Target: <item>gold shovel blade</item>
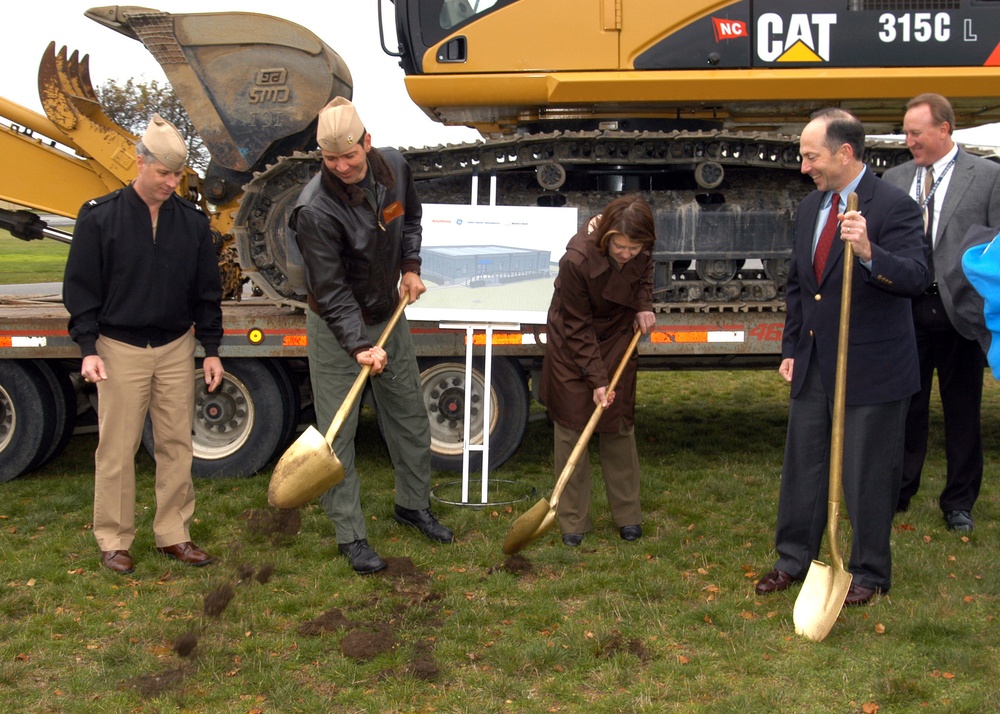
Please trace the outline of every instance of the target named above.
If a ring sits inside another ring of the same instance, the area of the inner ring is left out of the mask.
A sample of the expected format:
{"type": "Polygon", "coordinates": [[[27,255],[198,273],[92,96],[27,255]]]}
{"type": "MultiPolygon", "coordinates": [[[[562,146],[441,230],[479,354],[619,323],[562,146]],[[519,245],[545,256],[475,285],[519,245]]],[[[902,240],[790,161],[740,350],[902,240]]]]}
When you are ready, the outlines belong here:
{"type": "Polygon", "coordinates": [[[813,560],[794,605],[793,612],[793,622],[797,633],[813,641],[821,641],[828,635],[839,616],[852,581],[852,574],[841,568],[834,568],[819,561],[813,560]]]}
{"type": "Polygon", "coordinates": [[[555,515],[551,510],[549,500],[541,499],[533,507],[516,519],[510,528],[503,544],[503,553],[510,555],[516,553],[542,535],[547,528],[540,530],[547,520],[550,527],[555,515]]]}
{"type": "Polygon", "coordinates": [[[281,509],[297,508],[307,503],[342,481],[344,477],[344,468],[324,436],[314,426],[309,426],[283,454],[273,471],[268,490],[268,502],[273,507],[281,509]]]}

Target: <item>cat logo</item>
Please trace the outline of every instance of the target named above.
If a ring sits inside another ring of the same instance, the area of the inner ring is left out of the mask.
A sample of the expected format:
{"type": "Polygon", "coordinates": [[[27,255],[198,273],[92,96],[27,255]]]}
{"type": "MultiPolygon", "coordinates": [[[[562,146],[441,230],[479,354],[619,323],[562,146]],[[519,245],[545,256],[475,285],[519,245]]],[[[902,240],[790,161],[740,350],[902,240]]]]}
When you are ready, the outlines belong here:
{"type": "Polygon", "coordinates": [[[817,63],[830,61],[830,45],[831,27],[837,23],[837,16],[833,13],[818,13],[812,14],[798,13],[790,15],[787,22],[777,13],[762,13],[757,20],[757,57],[764,62],[792,62],[799,63],[810,62],[817,63]]]}

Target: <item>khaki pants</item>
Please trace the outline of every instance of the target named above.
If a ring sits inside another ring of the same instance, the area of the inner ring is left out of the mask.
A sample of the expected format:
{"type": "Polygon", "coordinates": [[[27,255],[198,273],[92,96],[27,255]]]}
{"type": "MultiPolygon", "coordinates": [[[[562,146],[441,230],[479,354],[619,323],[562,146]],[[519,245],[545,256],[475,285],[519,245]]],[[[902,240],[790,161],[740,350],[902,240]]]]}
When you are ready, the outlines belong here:
{"type": "Polygon", "coordinates": [[[140,348],[104,337],[97,339],[97,350],[105,365],[109,379],[98,383],[98,403],[99,443],[95,457],[94,534],[101,551],[130,549],[135,536],[135,455],[139,447],[147,410],[151,418],[155,443],[156,482],[156,511],[153,524],[156,546],[165,547],[190,540],[189,529],[195,506],[194,488],[191,475],[192,449],[191,431],[194,412],[194,335],[190,332],[166,346],[140,348]]]}
{"type": "MultiPolygon", "coordinates": [[[[598,433],[600,463],[612,517],[616,527],[641,524],[639,467],[634,429],[626,426],[622,420],[618,433],[598,433]]],[[[589,454],[584,449],[560,498],[558,509],[560,528],[563,533],[587,533],[593,528],[589,513],[592,484],[589,454]]],[[[555,466],[557,474],[561,473],[582,433],[554,423],[555,466]]]]}

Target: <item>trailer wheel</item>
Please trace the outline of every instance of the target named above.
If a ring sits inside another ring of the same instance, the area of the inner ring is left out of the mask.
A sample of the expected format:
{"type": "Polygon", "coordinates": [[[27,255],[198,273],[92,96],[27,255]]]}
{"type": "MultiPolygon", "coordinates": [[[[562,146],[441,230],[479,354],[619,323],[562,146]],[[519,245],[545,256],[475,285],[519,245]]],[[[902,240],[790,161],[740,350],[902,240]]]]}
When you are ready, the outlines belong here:
{"type": "MultiPolygon", "coordinates": [[[[194,458],[191,475],[203,478],[245,478],[253,475],[267,464],[278,449],[285,430],[285,401],[278,377],[261,360],[236,358],[224,361],[225,372],[222,383],[214,392],[207,392],[200,363],[195,376],[195,415],[193,427],[194,458]]],[[[143,435],[143,443],[149,453],[154,454],[154,443],[151,420],[147,417],[143,435]]]]}
{"type": "Polygon", "coordinates": [[[39,377],[52,393],[54,410],[53,431],[46,446],[39,452],[36,462],[31,464],[30,471],[39,468],[49,463],[62,452],[72,435],[77,422],[77,401],[76,390],[67,371],[43,361],[36,361],[39,372],[39,377]]]}
{"type": "Polygon", "coordinates": [[[0,360],[0,483],[11,480],[27,472],[44,456],[55,427],[55,405],[52,392],[37,365],[29,360],[0,360]]]}
{"type": "MultiPolygon", "coordinates": [[[[419,360],[421,368],[421,386],[424,402],[430,420],[432,467],[439,470],[461,471],[463,459],[465,392],[465,363],[443,358],[430,360],[419,360]]],[[[500,466],[515,453],[523,438],[528,421],[529,395],[525,375],[515,360],[495,357],[492,364],[491,387],[492,392],[489,465],[492,469],[500,466]]],[[[470,444],[482,444],[483,426],[483,411],[484,361],[480,358],[473,360],[472,421],[470,444]]],[[[482,467],[482,451],[470,452],[470,469],[482,467]]]]}
{"type": "Polygon", "coordinates": [[[283,413],[282,433],[274,453],[270,458],[275,459],[279,458],[292,441],[300,421],[301,403],[301,397],[298,385],[289,371],[280,360],[271,359],[263,361],[272,372],[280,388],[283,402],[283,413]]]}

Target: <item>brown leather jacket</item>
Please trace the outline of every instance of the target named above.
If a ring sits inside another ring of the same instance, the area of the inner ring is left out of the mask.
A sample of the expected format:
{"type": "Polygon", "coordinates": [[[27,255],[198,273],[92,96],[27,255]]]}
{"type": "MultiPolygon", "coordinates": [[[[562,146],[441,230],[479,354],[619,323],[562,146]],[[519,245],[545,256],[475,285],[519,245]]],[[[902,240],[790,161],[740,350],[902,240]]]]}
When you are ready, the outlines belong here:
{"type": "Polygon", "coordinates": [[[373,149],[368,154],[369,167],[376,184],[376,211],[368,202],[359,186],[344,184],[324,168],[304,188],[289,220],[305,265],[307,296],[310,308],[324,319],[345,351],[353,355],[372,346],[364,326],[388,320],[399,301],[398,284],[402,272],[419,272],[422,210],[408,164],[397,149],[373,149]]]}

